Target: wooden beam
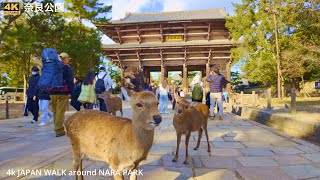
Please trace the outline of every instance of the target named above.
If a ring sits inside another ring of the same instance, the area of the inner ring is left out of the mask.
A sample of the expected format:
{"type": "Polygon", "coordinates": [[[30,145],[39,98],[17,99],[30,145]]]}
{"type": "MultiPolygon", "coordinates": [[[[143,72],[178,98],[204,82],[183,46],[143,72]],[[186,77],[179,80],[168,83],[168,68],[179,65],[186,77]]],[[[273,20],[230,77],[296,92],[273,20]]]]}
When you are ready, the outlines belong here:
{"type": "Polygon", "coordinates": [[[120,29],[119,27],[116,27],[116,29],[118,37],[119,43],[122,44],[121,36],[120,29]]]}
{"type": "Polygon", "coordinates": [[[211,26],[211,23],[209,21],[208,28],[208,32],[207,39],[209,42],[210,38],[211,26]]]}
{"type": "Polygon", "coordinates": [[[139,70],[143,69],[142,68],[142,65],[140,57],[139,51],[136,51],[136,55],[139,62],[139,70]]]}
{"type": "MultiPolygon", "coordinates": [[[[211,51],[213,55],[214,54],[226,54],[230,55],[232,53],[229,51],[211,51]]],[[[186,53],[188,54],[205,54],[210,52],[208,51],[192,51],[190,52],[190,51],[186,53]]],[[[184,52],[163,52],[163,55],[175,55],[184,54],[184,52]]],[[[138,54],[143,55],[156,55],[160,54],[157,52],[153,52],[155,53],[150,52],[146,53],[141,52],[138,54]]],[[[122,53],[122,54],[119,55],[122,56],[134,56],[137,54],[133,53],[125,53],[127,54],[122,53]]],[[[108,57],[112,57],[117,55],[116,54],[109,54],[108,57]]]]}

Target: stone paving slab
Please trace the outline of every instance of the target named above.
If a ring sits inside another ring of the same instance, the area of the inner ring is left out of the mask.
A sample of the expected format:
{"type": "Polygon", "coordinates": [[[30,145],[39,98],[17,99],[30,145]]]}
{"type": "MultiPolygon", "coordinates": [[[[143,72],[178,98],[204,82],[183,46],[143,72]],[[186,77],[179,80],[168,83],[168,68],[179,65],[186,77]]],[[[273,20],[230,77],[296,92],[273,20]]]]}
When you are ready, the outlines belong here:
{"type": "MultiPolygon", "coordinates": [[[[163,121],[160,126],[155,128],[155,136],[153,145],[146,160],[141,162],[139,167],[143,172],[143,176],[138,176],[138,179],[169,179],[201,179],[216,180],[224,179],[228,180],[239,179],[285,179],[320,179],[320,148],[319,146],[303,140],[291,137],[265,126],[252,121],[247,121],[231,114],[225,114],[224,121],[212,120],[208,120],[208,128],[209,140],[211,147],[211,152],[207,153],[207,145],[205,135],[202,135],[200,147],[197,151],[193,150],[197,142],[198,132],[192,132],[188,149],[189,155],[189,164],[184,166],[183,162],[185,157],[185,137],[182,135],[182,140],[180,145],[178,162],[172,162],[176,148],[176,137],[175,130],[172,124],[173,113],[163,114],[163,121]]],[[[46,176],[43,174],[39,176],[26,175],[19,178],[5,174],[9,170],[29,169],[32,170],[63,170],[72,171],[72,157],[71,148],[67,136],[56,138],[55,136],[52,123],[44,127],[39,127],[35,124],[30,123],[31,117],[23,117],[21,118],[0,121],[0,179],[48,179],[65,180],[74,179],[74,176],[56,176],[58,175],[46,176]]],[[[83,166],[86,171],[102,170],[105,171],[110,170],[107,164],[103,162],[95,161],[85,158],[83,166]]],[[[85,179],[113,179],[108,175],[100,175],[94,176],[85,176],[85,179]]],[[[124,104],[124,117],[131,117],[131,109],[127,108],[129,104],[124,104]]],[[[67,112],[65,117],[69,116],[75,112],[67,112]]],[[[124,179],[128,179],[127,175],[124,179]]]]}

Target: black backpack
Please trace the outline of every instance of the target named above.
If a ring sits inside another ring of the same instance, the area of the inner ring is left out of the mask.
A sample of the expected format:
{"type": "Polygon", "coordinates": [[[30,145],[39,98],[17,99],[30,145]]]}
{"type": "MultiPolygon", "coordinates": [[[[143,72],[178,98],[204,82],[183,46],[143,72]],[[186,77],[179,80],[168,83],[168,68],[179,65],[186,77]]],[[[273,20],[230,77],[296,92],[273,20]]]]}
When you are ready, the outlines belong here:
{"type": "Polygon", "coordinates": [[[97,79],[95,86],[95,90],[96,94],[101,94],[106,91],[106,88],[104,83],[104,79],[107,74],[105,74],[102,79],[99,79],[98,74],[97,77],[98,81],[97,79]]]}

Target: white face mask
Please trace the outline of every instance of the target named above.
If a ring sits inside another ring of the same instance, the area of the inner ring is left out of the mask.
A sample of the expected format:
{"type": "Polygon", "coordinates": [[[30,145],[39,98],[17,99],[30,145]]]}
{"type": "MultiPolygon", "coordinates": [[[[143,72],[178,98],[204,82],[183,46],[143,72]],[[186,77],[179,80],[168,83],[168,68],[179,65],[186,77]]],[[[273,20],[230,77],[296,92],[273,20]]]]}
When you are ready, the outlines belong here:
{"type": "Polygon", "coordinates": [[[127,79],[126,82],[129,83],[130,83],[130,79],[127,79]]]}
{"type": "Polygon", "coordinates": [[[32,72],[33,75],[37,74],[37,72],[32,72]]]}

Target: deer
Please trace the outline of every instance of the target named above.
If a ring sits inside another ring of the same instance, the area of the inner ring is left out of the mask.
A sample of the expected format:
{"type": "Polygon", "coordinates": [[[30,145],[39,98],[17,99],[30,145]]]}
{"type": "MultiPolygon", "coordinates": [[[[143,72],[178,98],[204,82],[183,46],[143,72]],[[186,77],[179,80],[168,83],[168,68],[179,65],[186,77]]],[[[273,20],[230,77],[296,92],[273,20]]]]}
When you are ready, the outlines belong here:
{"type": "Polygon", "coordinates": [[[198,139],[196,147],[192,150],[197,150],[200,146],[200,142],[202,135],[204,129],[207,141],[208,149],[207,151],[210,152],[210,146],[209,142],[207,126],[209,113],[209,110],[207,106],[201,103],[191,103],[186,100],[187,99],[181,98],[175,94],[175,97],[177,101],[177,104],[175,108],[175,111],[173,119],[173,125],[176,131],[177,139],[177,144],[175,156],[173,160],[171,161],[176,162],[177,162],[179,150],[179,147],[181,140],[182,133],[186,135],[185,145],[186,147],[186,155],[185,160],[183,164],[188,164],[188,148],[189,140],[191,133],[191,132],[198,131],[198,139]]]}
{"type": "Polygon", "coordinates": [[[111,114],[116,115],[116,111],[120,111],[121,112],[121,116],[123,116],[122,101],[120,97],[116,96],[111,96],[110,93],[106,92],[102,92],[104,93],[98,95],[99,97],[99,98],[103,99],[106,105],[107,111],[107,112],[111,114]]]}
{"type": "MultiPolygon", "coordinates": [[[[74,171],[82,171],[82,161],[85,156],[89,157],[90,159],[103,161],[107,163],[111,169],[116,172],[113,178],[123,180],[123,170],[129,170],[132,172],[136,171],[141,161],[145,160],[153,143],[155,126],[160,124],[162,120],[157,107],[158,105],[158,101],[155,95],[151,92],[142,92],[136,93],[132,92],[128,94],[131,96],[130,104],[132,108],[132,119],[125,118],[108,114],[108,113],[95,110],[91,110],[81,111],[74,114],[64,123],[67,135],[69,138],[71,143],[73,156],[73,167],[74,171]]],[[[137,173],[133,173],[129,176],[132,180],[137,179],[137,173]]],[[[74,179],[83,179],[82,175],[76,175],[74,179]]]]}

